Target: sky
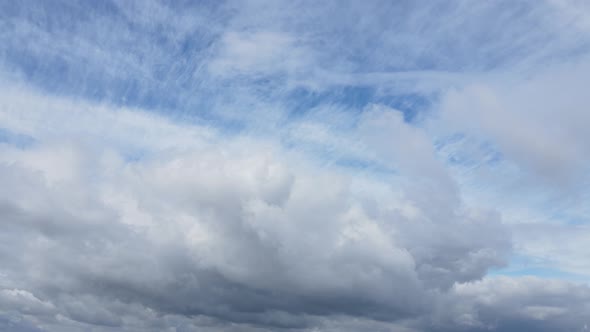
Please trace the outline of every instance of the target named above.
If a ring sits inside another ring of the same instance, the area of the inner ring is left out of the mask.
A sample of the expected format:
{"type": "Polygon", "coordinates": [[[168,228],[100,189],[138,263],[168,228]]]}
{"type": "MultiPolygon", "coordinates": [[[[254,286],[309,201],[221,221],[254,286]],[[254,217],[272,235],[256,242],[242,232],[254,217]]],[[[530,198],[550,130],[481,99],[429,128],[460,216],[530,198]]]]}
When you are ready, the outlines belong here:
{"type": "Polygon", "coordinates": [[[0,330],[21,332],[130,331],[441,332],[590,331],[590,103],[590,6],[587,1],[567,0],[429,1],[329,0],[164,1],[0,0],[0,330]]]}

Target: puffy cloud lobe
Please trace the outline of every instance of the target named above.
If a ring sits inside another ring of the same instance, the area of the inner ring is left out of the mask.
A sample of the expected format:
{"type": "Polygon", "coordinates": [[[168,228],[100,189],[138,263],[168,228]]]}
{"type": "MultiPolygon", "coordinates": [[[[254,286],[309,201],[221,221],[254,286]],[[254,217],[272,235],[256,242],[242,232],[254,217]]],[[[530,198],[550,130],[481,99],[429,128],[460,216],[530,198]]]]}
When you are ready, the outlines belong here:
{"type": "MultiPolygon", "coordinates": [[[[71,104],[45,99],[43,105],[68,112],[79,127],[62,127],[61,135],[74,138],[91,123],[112,119],[118,125],[103,133],[105,143],[117,136],[116,145],[95,145],[92,136],[75,144],[62,142],[40,128],[35,116],[39,98],[32,94],[22,106],[32,118],[26,123],[18,120],[18,113],[4,112],[4,119],[16,129],[55,141],[24,148],[3,145],[0,155],[3,189],[0,193],[4,229],[0,249],[5,264],[2,269],[2,311],[14,312],[9,320],[53,330],[95,328],[106,330],[160,330],[167,327],[229,331],[235,323],[239,330],[272,330],[277,328],[353,330],[361,328],[408,331],[423,331],[459,328],[467,330],[489,326],[498,317],[506,317],[506,324],[534,324],[547,321],[559,325],[563,316],[578,312],[558,304],[573,296],[569,289],[546,301],[524,293],[486,304],[480,297],[505,295],[490,281],[468,284],[484,276],[490,267],[502,266],[510,248],[510,236],[494,212],[470,208],[461,203],[460,196],[444,172],[421,130],[403,123],[397,114],[385,109],[370,111],[358,126],[358,134],[368,149],[385,154],[387,147],[375,143],[391,140],[394,151],[383,159],[411,179],[422,179],[425,183],[407,186],[394,175],[391,184],[342,168],[323,168],[295,152],[289,152],[260,141],[237,138],[220,145],[214,136],[196,134],[201,128],[175,125],[140,113],[83,105],[84,113],[70,112],[71,104]],[[140,159],[128,159],[125,154],[127,142],[136,147],[154,146],[157,153],[147,153],[140,159]],[[502,312],[514,302],[528,304],[518,316],[511,316],[502,312]],[[182,150],[160,139],[161,133],[179,142],[187,142],[182,150]],[[411,160],[430,161],[433,168],[413,168],[411,160]],[[139,140],[127,130],[157,133],[139,140]],[[401,142],[408,141],[416,149],[406,149],[401,142]],[[451,201],[436,196],[447,193],[451,201]]],[[[545,282],[538,280],[531,293],[535,295],[545,282]]]]}
{"type": "MultiPolygon", "coordinates": [[[[38,313],[41,326],[51,326],[59,316],[65,322],[129,328],[145,315],[205,316],[221,321],[280,327],[301,327],[317,325],[317,317],[328,315],[356,316],[389,321],[421,316],[432,310],[431,301],[455,283],[481,278],[490,267],[502,265],[511,243],[496,214],[456,205],[437,215],[445,203],[431,204],[445,188],[433,174],[423,192],[408,194],[405,187],[392,186],[340,169],[325,169],[301,156],[255,140],[234,139],[221,145],[192,133],[190,127],[178,127],[180,137],[190,137],[191,145],[184,149],[162,148],[138,160],[125,158],[125,141],[99,147],[90,139],[75,143],[36,143],[25,150],[5,144],[0,155],[3,190],[0,195],[5,230],[0,253],[9,263],[3,267],[3,310],[17,310],[24,315],[26,306],[38,313]],[[440,188],[432,193],[427,188],[440,188]]],[[[90,106],[82,119],[93,114],[99,119],[115,116],[119,125],[133,128],[139,124],[147,131],[155,122],[139,121],[127,126],[124,119],[131,115],[102,108],[95,114],[90,106]]],[[[397,120],[384,118],[400,129],[399,140],[422,136],[397,120]]],[[[24,125],[9,112],[3,116],[16,126],[24,125]]],[[[65,125],[62,135],[76,136],[80,128],[73,131],[65,125]]],[[[121,138],[127,137],[116,129],[105,134],[121,138]]],[[[35,114],[35,101],[27,113],[35,114]]],[[[166,127],[164,119],[154,128],[166,127]]],[[[83,128],[88,122],[77,122],[83,128]]]]}
{"type": "MultiPolygon", "coordinates": [[[[489,267],[501,263],[507,245],[504,241],[448,242],[453,228],[469,232],[473,225],[495,224],[496,220],[479,220],[457,215],[457,220],[432,220],[405,216],[392,205],[370,217],[352,195],[345,176],[325,174],[317,169],[308,175],[252,153],[238,158],[209,150],[165,160],[128,163],[118,160],[118,166],[103,167],[103,159],[92,172],[96,179],[80,178],[76,171],[52,182],[53,164],[27,156],[46,151],[20,151],[21,158],[3,164],[3,183],[12,184],[17,190],[3,193],[2,213],[8,232],[3,257],[18,249],[22,254],[6,272],[7,278],[24,288],[15,292],[59,300],[58,308],[73,320],[108,325],[122,324],[115,314],[106,310],[102,315],[97,297],[142,304],[162,312],[210,315],[236,321],[260,321],[259,314],[273,309],[293,314],[351,314],[386,319],[416,315],[427,309],[428,290],[454,281],[481,277],[489,267]],[[413,236],[410,228],[430,229],[433,238],[413,236]],[[17,179],[28,179],[27,183],[13,183],[17,179]]],[[[501,229],[493,229],[495,239],[503,236],[501,229]]],[[[48,151],[59,156],[59,150],[48,151]]]]}

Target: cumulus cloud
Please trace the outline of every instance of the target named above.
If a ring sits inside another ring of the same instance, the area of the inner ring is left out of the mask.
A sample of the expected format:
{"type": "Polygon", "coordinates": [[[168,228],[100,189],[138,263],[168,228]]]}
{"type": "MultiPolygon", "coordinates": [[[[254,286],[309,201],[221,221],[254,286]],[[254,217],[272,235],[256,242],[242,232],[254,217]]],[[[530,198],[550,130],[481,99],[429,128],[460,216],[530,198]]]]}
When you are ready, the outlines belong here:
{"type": "MultiPolygon", "coordinates": [[[[497,214],[457,206],[440,215],[435,212],[446,205],[437,206],[424,196],[440,194],[424,190],[419,200],[402,188],[394,188],[367,178],[354,178],[344,169],[333,173],[277,147],[271,151],[255,141],[234,140],[221,147],[205,140],[187,149],[130,160],[121,155],[123,139],[114,146],[71,143],[38,144],[25,150],[5,145],[2,151],[2,182],[7,185],[2,193],[2,213],[6,229],[2,255],[6,257],[17,250],[20,258],[12,258],[3,275],[4,282],[17,288],[2,291],[12,299],[7,306],[23,300],[74,321],[109,326],[124,326],[117,303],[125,303],[163,314],[209,316],[226,321],[289,327],[307,326],[300,316],[353,315],[382,320],[416,317],[431,310],[431,299],[455,283],[481,278],[490,267],[503,265],[510,243],[497,214]],[[377,196],[366,190],[373,187],[382,193],[377,196]],[[486,228],[486,237],[477,235],[486,228]]],[[[106,119],[130,116],[126,112],[101,108],[95,121],[106,119]]],[[[86,115],[69,112],[77,130],[83,130],[86,115]]],[[[131,128],[140,124],[146,132],[151,130],[150,116],[146,121],[133,121],[131,128]]],[[[416,135],[408,128],[399,135],[416,135]]],[[[162,118],[155,128],[167,124],[162,118]]],[[[88,112],[93,112],[93,105],[86,105],[88,112]]],[[[34,107],[25,113],[35,114],[34,107]]]]}
{"type": "Polygon", "coordinates": [[[19,331],[393,331],[405,332],[587,330],[590,295],[586,247],[588,238],[588,165],[586,49],[590,42],[583,7],[574,2],[536,1],[482,3],[356,2],[260,1],[175,4],[152,1],[89,4],[58,2],[32,5],[0,3],[0,266],[0,329],[19,331]]]}

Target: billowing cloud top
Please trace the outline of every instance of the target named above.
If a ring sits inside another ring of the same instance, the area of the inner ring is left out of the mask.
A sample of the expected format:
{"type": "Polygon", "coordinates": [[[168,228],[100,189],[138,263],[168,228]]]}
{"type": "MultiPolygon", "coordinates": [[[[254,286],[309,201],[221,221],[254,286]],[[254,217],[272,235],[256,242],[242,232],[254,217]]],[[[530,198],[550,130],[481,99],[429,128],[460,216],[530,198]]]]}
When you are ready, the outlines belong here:
{"type": "Polygon", "coordinates": [[[149,1],[53,1],[0,2],[0,331],[398,331],[402,332],[493,331],[588,331],[590,322],[590,208],[590,110],[590,78],[590,6],[578,1],[372,1],[219,1],[192,3],[149,1]]]}

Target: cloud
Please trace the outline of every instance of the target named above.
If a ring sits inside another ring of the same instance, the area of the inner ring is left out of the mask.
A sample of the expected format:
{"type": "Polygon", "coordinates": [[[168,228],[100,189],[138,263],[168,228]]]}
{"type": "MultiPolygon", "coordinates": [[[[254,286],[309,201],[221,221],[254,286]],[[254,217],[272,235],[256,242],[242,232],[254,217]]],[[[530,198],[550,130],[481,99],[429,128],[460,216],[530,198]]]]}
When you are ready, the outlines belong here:
{"type": "Polygon", "coordinates": [[[294,38],[286,34],[274,32],[256,31],[258,32],[227,32],[221,37],[219,53],[209,65],[210,70],[215,74],[223,76],[243,75],[256,76],[280,73],[294,75],[300,74],[308,65],[310,54],[302,46],[298,46],[294,38]]]}
{"type": "MultiPolygon", "coordinates": [[[[456,308],[448,311],[450,320],[454,320],[449,330],[485,331],[483,330],[508,331],[520,330],[527,331],[552,331],[556,329],[566,328],[573,331],[583,331],[586,324],[590,293],[587,285],[576,285],[562,281],[553,281],[532,277],[509,278],[505,277],[498,277],[456,286],[453,292],[456,308]]],[[[442,327],[441,331],[448,330],[442,327]]]]}
{"type": "Polygon", "coordinates": [[[565,64],[557,64],[538,71],[525,78],[512,78],[507,74],[490,77],[459,89],[452,89],[443,95],[440,106],[440,118],[445,125],[438,124],[438,128],[445,127],[452,133],[461,133],[462,137],[453,143],[449,143],[450,149],[444,153],[471,169],[466,173],[461,165],[455,167],[465,184],[461,186],[473,201],[491,201],[502,211],[514,234],[516,252],[530,262],[520,267],[524,270],[537,268],[550,269],[576,275],[587,275],[587,269],[582,263],[587,255],[579,248],[581,241],[586,241],[588,210],[583,202],[588,196],[586,188],[589,181],[587,171],[590,161],[587,157],[590,150],[587,132],[584,127],[588,117],[586,110],[588,99],[582,88],[585,84],[583,78],[588,69],[584,61],[585,57],[565,64]],[[508,191],[519,193],[520,199],[505,197],[501,193],[508,191]]]}
{"type": "Polygon", "coordinates": [[[573,282],[587,279],[588,165],[587,104],[587,8],[574,2],[534,1],[481,3],[355,2],[262,1],[174,4],[157,1],[81,4],[56,1],[32,6],[16,3],[0,4],[0,254],[0,329],[31,331],[357,331],[361,330],[413,332],[586,330],[590,299],[588,285],[573,282]],[[545,278],[526,276],[535,268],[546,270],[545,278]]]}
{"type": "MultiPolygon", "coordinates": [[[[449,217],[433,213],[432,199],[418,200],[368,179],[354,178],[345,169],[335,173],[301,162],[285,164],[288,151],[261,149],[257,143],[237,140],[220,149],[205,141],[188,150],[135,161],[126,160],[116,152],[121,146],[90,153],[74,145],[38,145],[24,150],[4,145],[1,182],[19,190],[3,191],[1,209],[6,231],[1,253],[4,258],[16,251],[22,253],[3,268],[2,283],[18,287],[2,289],[2,309],[36,317],[36,324],[51,330],[63,327],[101,326],[105,329],[159,329],[167,325],[228,330],[227,322],[264,329],[321,327],[353,330],[361,326],[403,331],[440,330],[450,326],[461,329],[476,329],[493,325],[499,317],[505,317],[498,329],[516,326],[540,326],[536,322],[576,326],[581,323],[581,309],[572,310],[576,301],[587,306],[586,287],[537,279],[514,280],[503,278],[475,282],[491,267],[502,264],[510,244],[496,214],[480,211],[449,212],[449,217]],[[361,187],[373,188],[381,196],[366,196],[361,187]],[[362,323],[350,323],[347,317],[360,317],[362,323]],[[515,315],[507,310],[512,307],[520,308],[515,315]],[[326,315],[343,318],[325,321],[326,315]]],[[[125,119],[127,113],[101,108],[99,114],[109,120],[109,111],[125,119]]]]}
{"type": "MultiPolygon", "coordinates": [[[[393,320],[421,315],[430,310],[429,302],[437,290],[446,291],[453,283],[481,278],[489,268],[503,264],[510,245],[497,214],[461,208],[437,214],[445,205],[433,205],[427,190],[421,192],[421,199],[366,178],[355,177],[344,168],[335,173],[321,168],[296,151],[289,152],[277,147],[269,151],[265,143],[236,139],[219,146],[214,140],[187,134],[193,144],[180,150],[172,146],[157,145],[140,160],[125,159],[127,135],[134,130],[156,133],[150,140],[158,141],[168,133],[157,129],[171,127],[178,136],[200,128],[173,124],[162,119],[152,123],[152,116],[86,104],[70,104],[30,94],[19,111],[34,115],[38,107],[57,105],[71,118],[59,133],[72,137],[105,121],[118,124],[100,138],[101,145],[92,144],[97,138],[87,135],[84,143],[39,143],[25,150],[6,145],[2,149],[2,182],[14,190],[1,192],[2,216],[7,230],[1,254],[5,257],[16,251],[22,254],[3,270],[5,282],[40,302],[51,301],[51,309],[72,321],[109,326],[126,326],[117,303],[136,305],[166,315],[202,315],[228,321],[270,326],[303,327],[309,324],[297,317],[332,315],[350,315],[382,320],[393,320]],[[384,196],[366,195],[372,186],[384,196]],[[487,237],[477,236],[483,227],[487,237]],[[87,111],[75,113],[79,106],[87,111]]],[[[398,138],[406,141],[417,133],[405,128],[398,138]]],[[[16,113],[4,112],[8,123],[19,124],[16,113]]],[[[42,129],[29,131],[47,137],[42,129]]],[[[137,144],[132,134],[129,143],[137,144]]],[[[394,119],[397,126],[406,126],[394,119]]]]}
{"type": "Polygon", "coordinates": [[[574,64],[562,65],[539,72],[527,79],[515,81],[501,82],[496,80],[468,86],[461,89],[448,92],[445,96],[441,106],[443,114],[458,128],[481,138],[491,140],[507,158],[515,162],[527,172],[538,175],[542,179],[549,181],[551,185],[576,181],[582,177],[588,162],[584,157],[589,151],[584,124],[589,120],[585,110],[588,100],[582,88],[583,80],[580,75],[589,70],[582,60],[574,64]]]}

